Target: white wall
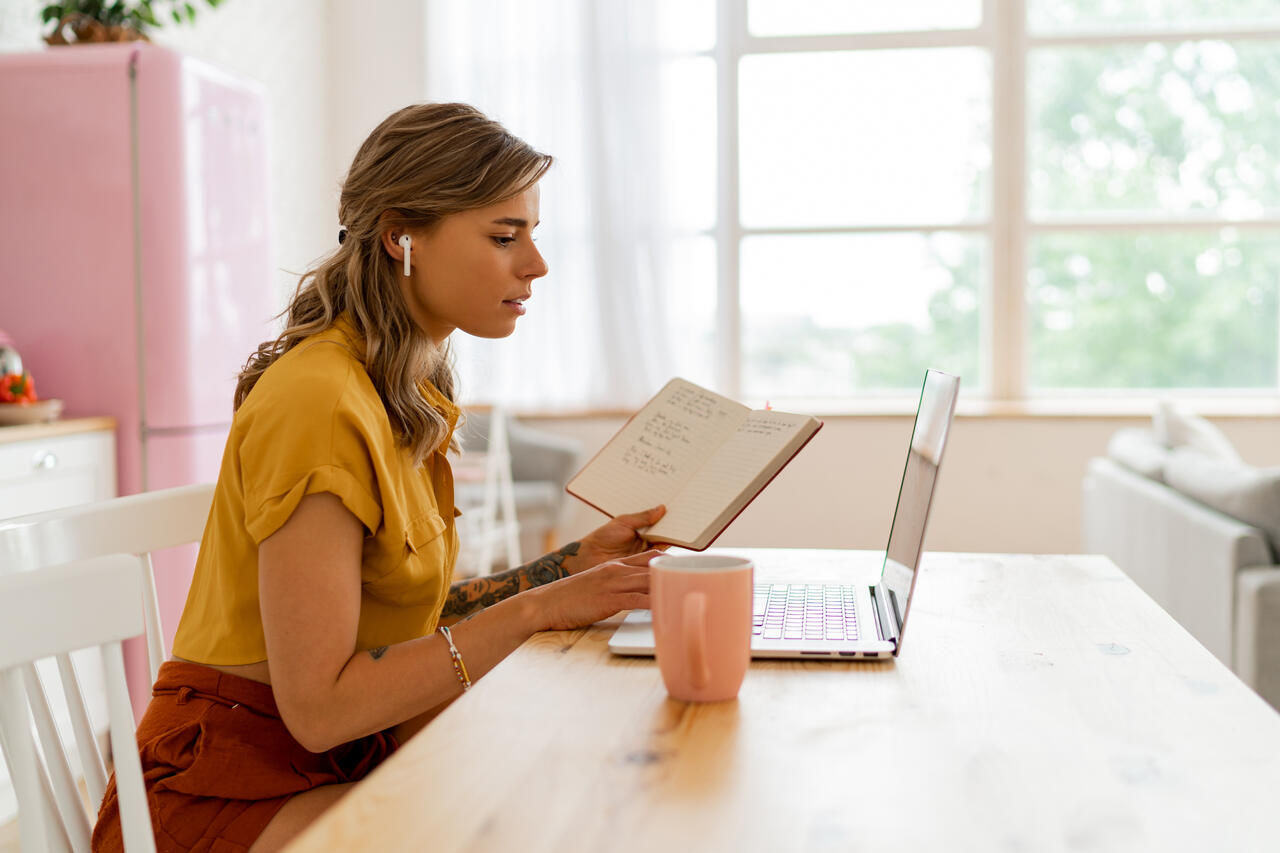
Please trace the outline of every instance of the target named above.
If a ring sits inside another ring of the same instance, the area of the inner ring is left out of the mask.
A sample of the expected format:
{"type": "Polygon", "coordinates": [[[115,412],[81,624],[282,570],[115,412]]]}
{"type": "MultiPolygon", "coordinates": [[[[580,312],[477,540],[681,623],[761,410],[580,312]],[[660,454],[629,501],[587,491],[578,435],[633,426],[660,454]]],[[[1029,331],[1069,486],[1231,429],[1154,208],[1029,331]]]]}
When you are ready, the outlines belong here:
{"type": "MultiPolygon", "coordinates": [[[[1116,428],[1149,425],[1151,419],[1095,417],[957,417],[950,439],[929,524],[928,550],[1039,553],[1072,553],[1080,551],[1081,482],[1088,458],[1102,453],[1116,428]]],[[[715,546],[786,546],[884,548],[911,429],[911,418],[896,416],[825,417],[825,427],[722,536],[715,546]]],[[[1280,418],[1272,417],[1213,418],[1249,463],[1280,466],[1280,418]]],[[[591,454],[624,423],[621,418],[537,419],[530,424],[578,439],[591,454]]],[[[573,539],[602,522],[604,516],[569,497],[575,508],[562,539],[573,539]]]]}
{"type": "Polygon", "coordinates": [[[330,37],[328,57],[328,81],[331,103],[328,131],[330,147],[328,168],[337,181],[343,176],[360,144],[372,129],[391,113],[423,98],[425,75],[425,2],[418,0],[328,0],[330,37]]]}

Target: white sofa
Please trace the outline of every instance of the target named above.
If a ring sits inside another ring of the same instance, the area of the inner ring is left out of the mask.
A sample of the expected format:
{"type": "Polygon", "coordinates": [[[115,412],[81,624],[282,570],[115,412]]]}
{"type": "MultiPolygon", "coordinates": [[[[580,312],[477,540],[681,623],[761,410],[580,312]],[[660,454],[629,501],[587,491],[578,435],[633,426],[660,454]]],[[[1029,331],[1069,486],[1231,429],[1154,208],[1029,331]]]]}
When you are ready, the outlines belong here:
{"type": "MultiPolygon", "coordinates": [[[[1125,466],[1112,458],[1096,458],[1090,461],[1083,485],[1083,550],[1107,555],[1172,616],[1270,704],[1280,710],[1280,570],[1274,551],[1274,530],[1264,530],[1262,524],[1242,521],[1192,498],[1167,484],[1159,473],[1142,462],[1156,462],[1157,453],[1125,466]]],[[[1209,501],[1222,504],[1211,495],[1209,501]]]]}

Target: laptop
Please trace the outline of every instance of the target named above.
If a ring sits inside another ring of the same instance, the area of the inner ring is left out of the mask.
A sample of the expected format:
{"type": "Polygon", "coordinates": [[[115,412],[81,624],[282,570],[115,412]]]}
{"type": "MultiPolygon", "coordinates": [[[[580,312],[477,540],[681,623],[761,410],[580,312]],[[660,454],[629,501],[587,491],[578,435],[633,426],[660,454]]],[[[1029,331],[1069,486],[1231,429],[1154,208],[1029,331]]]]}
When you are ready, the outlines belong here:
{"type": "MultiPolygon", "coordinates": [[[[836,659],[896,657],[900,653],[920,560],[928,516],[959,390],[960,378],[932,369],[926,371],[880,577],[876,583],[807,583],[795,580],[775,581],[767,576],[768,567],[757,564],[751,651],[754,658],[836,659]]],[[[629,613],[610,640],[609,647],[614,654],[628,656],[654,655],[654,643],[650,610],[639,610],[629,613]]]]}

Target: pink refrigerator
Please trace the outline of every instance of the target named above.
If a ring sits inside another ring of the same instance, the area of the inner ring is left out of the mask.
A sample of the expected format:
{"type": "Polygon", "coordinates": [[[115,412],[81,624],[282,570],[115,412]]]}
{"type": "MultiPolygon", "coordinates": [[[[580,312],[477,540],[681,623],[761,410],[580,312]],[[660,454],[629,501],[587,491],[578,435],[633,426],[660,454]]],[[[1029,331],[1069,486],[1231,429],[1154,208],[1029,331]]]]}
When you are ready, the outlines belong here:
{"type": "MultiPolygon", "coordinates": [[[[0,57],[0,325],[13,339],[42,396],[65,400],[64,417],[112,414],[117,422],[119,494],[215,480],[231,416],[236,372],[258,344],[274,334],[276,305],[271,272],[265,95],[257,85],[180,54],[147,43],[63,47],[0,57]]],[[[171,642],[191,578],[194,547],[159,556],[156,562],[157,588],[167,642],[171,642]]],[[[135,711],[145,705],[149,686],[144,645],[136,640],[126,652],[135,711]]]]}

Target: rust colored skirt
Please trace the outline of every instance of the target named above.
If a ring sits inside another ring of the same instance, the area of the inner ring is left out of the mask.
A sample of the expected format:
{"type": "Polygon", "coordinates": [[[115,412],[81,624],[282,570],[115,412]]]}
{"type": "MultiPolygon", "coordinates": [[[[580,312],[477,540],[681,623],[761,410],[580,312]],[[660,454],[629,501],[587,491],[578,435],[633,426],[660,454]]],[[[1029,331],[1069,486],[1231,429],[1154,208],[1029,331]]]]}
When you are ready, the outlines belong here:
{"type": "MultiPolygon", "coordinates": [[[[172,662],[162,664],[151,700],[136,734],[158,851],[228,853],[247,850],[291,796],[324,785],[360,781],[398,746],[393,736],[384,731],[320,753],[309,752],[293,738],[280,718],[270,686],[195,664],[172,662]]],[[[91,842],[93,851],[123,851],[114,775],[108,785],[91,842]]]]}

